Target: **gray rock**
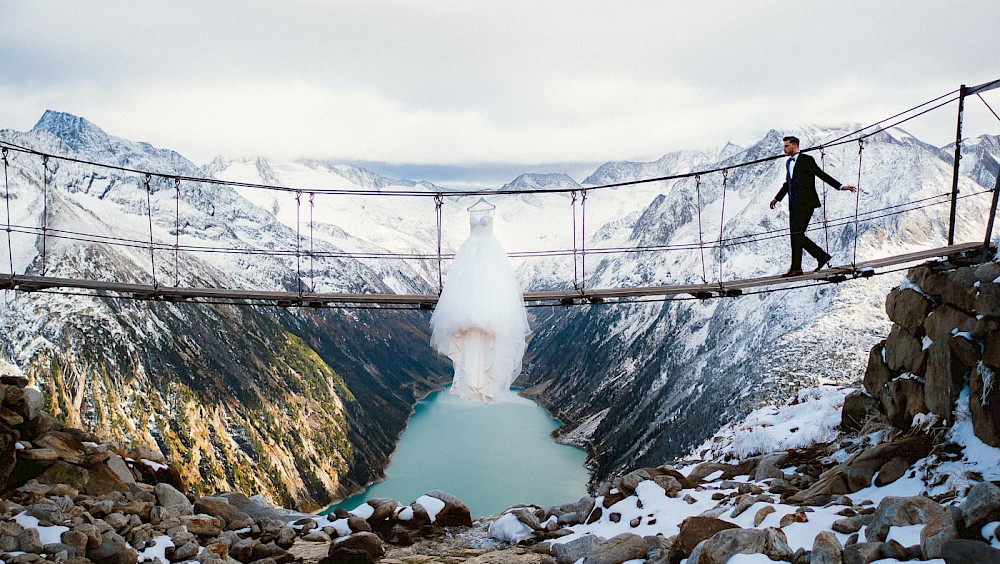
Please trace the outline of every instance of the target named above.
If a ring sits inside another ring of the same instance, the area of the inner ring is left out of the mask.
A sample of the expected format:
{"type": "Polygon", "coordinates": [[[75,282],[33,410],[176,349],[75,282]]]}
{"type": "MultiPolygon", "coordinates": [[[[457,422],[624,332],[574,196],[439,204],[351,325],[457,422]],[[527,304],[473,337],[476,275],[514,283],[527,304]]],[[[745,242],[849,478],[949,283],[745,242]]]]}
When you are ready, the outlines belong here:
{"type": "Polygon", "coordinates": [[[660,486],[665,492],[668,497],[677,497],[678,493],[683,489],[683,485],[674,476],[667,474],[655,476],[652,478],[653,482],[660,486]]]}
{"type": "Polygon", "coordinates": [[[202,513],[216,517],[222,520],[224,529],[229,530],[234,530],[245,527],[247,523],[252,521],[249,515],[229,503],[228,498],[209,496],[205,496],[195,501],[193,507],[194,513],[202,513]]]}
{"type": "Polygon", "coordinates": [[[440,500],[445,503],[445,507],[440,510],[435,517],[435,524],[442,526],[461,526],[472,527],[472,522],[471,513],[467,506],[452,494],[438,490],[430,490],[426,495],[440,500]]]}
{"type": "Polygon", "coordinates": [[[136,481],[132,473],[122,458],[113,452],[108,454],[108,458],[105,462],[108,467],[123,483],[130,484],[136,484],[136,481]]]}
{"type": "Polygon", "coordinates": [[[754,481],[761,481],[767,479],[786,479],[781,467],[787,458],[787,453],[783,453],[775,453],[764,456],[760,461],[752,478],[754,481]]]}
{"type": "Polygon", "coordinates": [[[360,550],[369,554],[376,559],[381,558],[385,553],[385,548],[380,538],[373,533],[367,532],[360,532],[336,539],[330,548],[330,556],[333,556],[337,549],[360,550]]]}
{"type": "Polygon", "coordinates": [[[996,520],[1000,517],[1000,488],[990,482],[979,482],[970,489],[964,502],[960,508],[963,521],[966,528],[977,529],[989,522],[996,520]]]}
{"type": "Polygon", "coordinates": [[[585,535],[570,542],[553,544],[550,549],[551,556],[554,556],[559,564],[571,564],[593,553],[602,539],[593,535],[585,535]]]}
{"type": "Polygon", "coordinates": [[[314,530],[302,537],[302,540],[309,542],[331,542],[332,540],[330,535],[325,532],[321,530],[314,530]]]}
{"type": "Polygon", "coordinates": [[[633,494],[638,484],[651,478],[649,472],[644,469],[638,469],[626,474],[616,481],[620,490],[624,490],[629,495],[633,494]]]}
{"type": "Polygon", "coordinates": [[[41,391],[33,387],[27,387],[23,389],[22,400],[24,404],[25,411],[23,414],[28,421],[34,421],[39,415],[45,404],[44,397],[41,391]]]}
{"type": "Polygon", "coordinates": [[[932,517],[921,531],[920,536],[920,546],[922,558],[928,560],[941,557],[942,548],[945,543],[959,538],[957,527],[951,511],[947,508],[942,508],[940,514],[932,517]]]}
{"type": "Polygon", "coordinates": [[[649,549],[647,542],[641,536],[631,533],[622,533],[604,542],[600,543],[594,551],[584,559],[583,564],[616,564],[635,559],[644,559],[649,549]]]}
{"type": "Polygon", "coordinates": [[[698,545],[692,552],[688,560],[694,562],[724,563],[737,554],[764,554],[773,560],[790,560],[793,554],[782,531],[771,527],[763,529],[726,529],[719,532],[698,545]]]}
{"type": "Polygon", "coordinates": [[[881,501],[872,517],[872,522],[865,528],[866,540],[878,542],[884,542],[890,527],[923,524],[927,524],[946,511],[940,504],[926,497],[919,496],[911,497],[887,497],[881,501]]]}
{"type": "Polygon", "coordinates": [[[166,508],[169,512],[171,516],[180,516],[193,515],[192,505],[185,495],[169,484],[161,482],[155,485],[154,491],[158,504],[166,508]]]}
{"type": "Polygon", "coordinates": [[[881,553],[883,542],[865,542],[851,544],[845,547],[843,551],[843,564],[868,564],[882,558],[881,553]]]}
{"type": "Polygon", "coordinates": [[[595,506],[596,502],[594,497],[590,496],[585,496],[576,502],[576,512],[581,522],[585,521],[589,517],[595,506]]]}
{"type": "Polygon", "coordinates": [[[836,536],[831,531],[822,531],[815,537],[810,560],[810,564],[843,564],[843,550],[836,536]]]}
{"type": "Polygon", "coordinates": [[[192,541],[184,542],[178,545],[177,543],[178,539],[173,539],[176,547],[174,551],[170,556],[172,561],[183,561],[191,559],[198,554],[200,547],[196,542],[192,541]]]}
{"type": "Polygon", "coordinates": [[[960,539],[946,542],[942,547],[941,556],[947,564],[1000,564],[1000,551],[981,541],[973,540],[960,539]]]}
{"type": "Polygon", "coordinates": [[[40,539],[38,528],[31,527],[23,530],[17,537],[19,549],[24,552],[39,554],[43,552],[44,547],[40,539]]]}

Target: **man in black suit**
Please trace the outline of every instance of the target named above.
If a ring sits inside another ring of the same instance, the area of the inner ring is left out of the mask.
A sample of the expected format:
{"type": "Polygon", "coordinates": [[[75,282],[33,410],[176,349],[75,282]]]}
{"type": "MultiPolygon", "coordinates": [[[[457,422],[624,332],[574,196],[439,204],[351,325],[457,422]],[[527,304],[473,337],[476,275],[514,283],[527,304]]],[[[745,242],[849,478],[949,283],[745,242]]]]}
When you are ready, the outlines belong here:
{"type": "Polygon", "coordinates": [[[856,186],[845,186],[821,169],[810,155],[799,153],[799,139],[793,136],[783,137],[783,153],[789,157],[785,164],[786,179],[778,193],[770,203],[770,208],[774,209],[777,203],[787,194],[789,195],[790,230],[792,263],[790,269],[781,277],[790,277],[804,274],[801,265],[803,248],[818,261],[815,271],[821,270],[833,257],[806,236],[805,232],[814,210],[821,206],[816,190],[816,176],[836,189],[856,192],[856,186]]]}

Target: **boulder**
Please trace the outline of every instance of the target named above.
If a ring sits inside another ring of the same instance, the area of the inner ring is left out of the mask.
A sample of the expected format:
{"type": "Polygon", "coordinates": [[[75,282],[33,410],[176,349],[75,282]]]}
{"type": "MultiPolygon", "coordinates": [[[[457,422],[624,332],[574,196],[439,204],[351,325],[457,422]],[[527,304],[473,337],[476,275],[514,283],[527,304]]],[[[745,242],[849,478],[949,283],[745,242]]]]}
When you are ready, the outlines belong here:
{"type": "Polygon", "coordinates": [[[59,460],[58,460],[36,477],[37,481],[42,484],[54,485],[59,484],[64,484],[81,491],[90,479],[90,472],[85,468],[59,460]]]}
{"type": "MultiPolygon", "coordinates": [[[[840,428],[845,432],[853,432],[861,430],[865,422],[877,413],[873,398],[866,393],[860,390],[855,390],[846,396],[842,410],[840,428]]],[[[784,479],[783,473],[782,476],[773,475],[767,477],[784,479]]],[[[761,466],[758,466],[758,477],[760,474],[760,470],[761,466]]],[[[756,481],[763,478],[755,477],[756,481]]],[[[881,358],[877,360],[881,365],[881,358]]],[[[880,390],[884,383],[879,388],[880,390]]]]}
{"type": "Polygon", "coordinates": [[[956,332],[971,333],[977,327],[977,320],[971,315],[950,305],[945,304],[931,312],[923,322],[923,329],[928,338],[936,343],[946,341],[956,332]]]}
{"type": "Polygon", "coordinates": [[[920,548],[923,559],[928,560],[941,557],[943,544],[959,538],[958,530],[951,509],[945,508],[938,514],[932,516],[920,533],[920,548]]]}
{"type": "Polygon", "coordinates": [[[984,337],[983,348],[982,362],[995,371],[1000,370],[1000,333],[995,333],[984,337]]]}
{"type": "Polygon", "coordinates": [[[227,530],[236,530],[253,525],[253,520],[244,512],[230,504],[227,498],[221,497],[205,496],[196,500],[193,506],[194,513],[206,514],[218,518],[222,520],[222,526],[227,530]]]}
{"type": "Polygon", "coordinates": [[[885,362],[889,369],[898,372],[907,372],[923,376],[926,360],[926,353],[923,348],[921,339],[898,325],[893,325],[885,345],[885,362]]]}
{"type": "Polygon", "coordinates": [[[700,544],[693,551],[688,561],[702,563],[726,563],[734,556],[738,554],[762,554],[773,560],[780,560],[789,561],[793,555],[793,551],[789,547],[784,533],[778,529],[770,527],[763,529],[730,529],[722,530],[700,544]]]}
{"type": "Polygon", "coordinates": [[[270,506],[266,500],[261,495],[255,495],[248,498],[246,495],[236,492],[218,493],[216,497],[223,497],[232,505],[247,515],[255,521],[260,521],[266,519],[281,520],[281,514],[270,506]]]}
{"type": "Polygon", "coordinates": [[[970,394],[969,401],[974,433],[980,440],[991,446],[1000,447],[1000,393],[996,393],[997,389],[996,372],[983,362],[977,365],[970,375],[969,380],[970,394]]]}
{"type": "Polygon", "coordinates": [[[897,287],[890,291],[886,298],[885,310],[890,320],[914,334],[918,333],[925,319],[933,306],[927,297],[911,288],[901,288],[897,287]]]}
{"type": "Polygon", "coordinates": [[[942,513],[949,513],[944,507],[929,498],[922,496],[914,496],[912,497],[887,497],[881,501],[877,507],[870,523],[865,529],[866,540],[884,543],[890,527],[931,523],[932,519],[940,517],[942,513]]]}
{"type": "Polygon", "coordinates": [[[783,452],[768,454],[761,458],[753,475],[751,480],[758,481],[762,481],[766,479],[785,479],[785,475],[781,469],[788,458],[787,453],[783,452]]]}
{"type": "Polygon", "coordinates": [[[869,564],[878,560],[882,559],[882,548],[884,543],[880,542],[861,542],[859,543],[849,544],[843,548],[843,564],[869,564]]]}
{"type": "Polygon", "coordinates": [[[89,465],[89,478],[83,490],[86,494],[96,496],[102,496],[115,491],[119,492],[126,493],[131,491],[128,484],[104,462],[89,465]]]}
{"type": "Polygon", "coordinates": [[[941,556],[947,564],[1000,564],[1000,551],[981,541],[975,540],[957,539],[946,542],[942,547],[941,556]]]}
{"type": "Polygon", "coordinates": [[[829,531],[822,531],[815,537],[811,553],[810,564],[843,564],[843,550],[841,545],[835,534],[829,531]]]}
{"type": "Polygon", "coordinates": [[[700,516],[693,516],[684,519],[679,526],[679,532],[677,536],[677,541],[674,545],[672,558],[678,559],[689,557],[697,545],[721,531],[740,527],[736,524],[712,517],[700,516]]]}
{"type": "Polygon", "coordinates": [[[27,421],[34,421],[41,413],[45,403],[43,393],[35,387],[24,387],[22,397],[19,403],[19,412],[27,421]]]}
{"type": "Polygon", "coordinates": [[[186,496],[171,485],[166,483],[157,483],[154,489],[154,493],[157,499],[157,503],[165,508],[169,511],[170,515],[178,517],[193,514],[191,503],[186,496]]]}
{"type": "Polygon", "coordinates": [[[435,524],[442,526],[457,526],[472,527],[471,511],[458,498],[448,493],[438,490],[430,490],[426,495],[437,499],[445,503],[444,507],[437,513],[435,519],[435,524]]]}
{"type": "Polygon", "coordinates": [[[952,413],[954,405],[963,386],[963,378],[967,369],[954,359],[946,338],[932,344],[928,350],[924,389],[924,396],[927,407],[932,413],[936,414],[941,421],[953,421],[952,413]]]}
{"type": "Polygon", "coordinates": [[[550,550],[551,555],[556,558],[557,564],[572,564],[594,552],[602,539],[594,535],[585,535],[571,541],[564,543],[558,543],[551,545],[550,550]]]}
{"type": "Polygon", "coordinates": [[[385,549],[383,543],[379,537],[373,533],[367,532],[360,532],[336,539],[330,547],[329,556],[334,558],[336,553],[339,549],[354,550],[359,550],[364,552],[376,559],[378,559],[385,555],[385,549]]]}
{"type": "Polygon", "coordinates": [[[953,355],[952,358],[961,364],[966,370],[970,370],[978,365],[982,358],[982,353],[979,344],[963,335],[953,335],[947,341],[953,355]]]}
{"type": "Polygon", "coordinates": [[[929,411],[924,398],[926,394],[924,384],[914,378],[899,377],[893,380],[883,388],[879,399],[889,422],[899,429],[907,430],[911,427],[914,416],[929,411]]]}
{"type": "Polygon", "coordinates": [[[631,560],[644,559],[649,549],[648,543],[641,536],[631,533],[622,533],[599,544],[593,552],[585,558],[584,564],[617,564],[631,560]]]}
{"type": "Polygon", "coordinates": [[[956,269],[948,273],[945,278],[945,283],[941,291],[941,301],[942,301],[964,311],[971,312],[975,310],[975,304],[976,296],[979,292],[975,284],[978,281],[972,268],[965,267],[956,269]]]}
{"type": "Polygon", "coordinates": [[[886,364],[883,357],[885,348],[886,341],[884,339],[870,349],[868,362],[863,381],[864,388],[871,396],[877,398],[886,384],[899,374],[893,373],[886,364]]]}
{"type": "Polygon", "coordinates": [[[971,487],[964,501],[960,507],[963,523],[966,529],[977,530],[989,522],[1000,520],[1000,488],[990,482],[980,482],[971,487]]]}
{"type": "Polygon", "coordinates": [[[669,474],[663,474],[652,477],[652,481],[662,488],[668,497],[677,497],[678,494],[683,488],[682,484],[673,476],[669,474]]]}
{"type": "Polygon", "coordinates": [[[34,440],[33,443],[36,448],[46,448],[55,451],[60,459],[73,464],[81,464],[85,462],[86,458],[83,445],[66,432],[60,431],[54,431],[34,440]]]}
{"type": "Polygon", "coordinates": [[[874,481],[875,485],[880,487],[896,481],[904,475],[911,465],[905,458],[899,457],[894,457],[880,467],[874,481]]]}
{"type": "Polygon", "coordinates": [[[194,515],[185,515],[181,517],[181,523],[186,526],[189,532],[197,536],[210,537],[215,537],[222,533],[222,525],[220,520],[214,517],[194,515]]]}

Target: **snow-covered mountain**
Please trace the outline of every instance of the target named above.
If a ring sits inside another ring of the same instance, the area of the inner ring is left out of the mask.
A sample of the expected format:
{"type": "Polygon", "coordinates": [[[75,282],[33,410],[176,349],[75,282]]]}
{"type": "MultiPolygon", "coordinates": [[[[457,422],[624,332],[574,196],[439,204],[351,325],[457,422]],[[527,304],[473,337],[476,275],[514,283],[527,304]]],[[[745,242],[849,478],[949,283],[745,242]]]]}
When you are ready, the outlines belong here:
{"type": "MultiPolygon", "coordinates": [[[[130,301],[98,296],[7,293],[0,305],[0,355],[15,364],[47,390],[51,413],[75,425],[98,429],[120,441],[155,443],[191,474],[184,478],[206,490],[239,487],[306,509],[317,508],[379,477],[416,400],[447,377],[445,366],[426,347],[426,313],[402,312],[387,316],[361,310],[287,310],[265,306],[203,305],[130,301]]],[[[13,264],[13,272],[143,283],[155,281],[148,242],[150,228],[156,241],[205,251],[156,251],[156,283],[295,291],[316,281],[316,288],[337,291],[412,291],[426,284],[413,269],[381,264],[369,266],[347,258],[318,258],[300,272],[296,257],[274,252],[296,247],[296,230],[226,186],[152,178],[148,203],[143,179],[132,173],[88,167],[63,160],[50,160],[45,174],[40,157],[13,150],[9,156],[11,217],[13,258],[2,256],[3,271],[13,264]],[[256,255],[229,252],[254,248],[256,255]],[[147,218],[147,205],[152,207],[152,229],[147,218]]],[[[48,111],[31,132],[0,131],[3,140],[45,152],[171,174],[201,177],[206,173],[176,153],[114,138],[82,118],[48,111]]],[[[317,239],[316,250],[335,252],[334,244],[317,239]]],[[[366,245],[343,235],[344,244],[366,245]]]]}
{"type": "MultiPolygon", "coordinates": [[[[863,374],[869,348],[889,329],[882,305],[888,289],[899,283],[900,275],[890,275],[838,285],[826,285],[726,299],[640,303],[551,311],[539,317],[525,372],[529,391],[571,424],[560,429],[566,441],[587,445],[594,456],[595,482],[622,470],[658,463],[682,454],[721,425],[761,404],[784,398],[802,386],[826,382],[851,383],[863,374]]],[[[740,279],[785,272],[789,263],[786,208],[767,208],[783,179],[783,159],[731,170],[725,178],[725,222],[720,226],[723,203],[723,173],[673,182],[645,208],[634,224],[617,230],[629,246],[696,244],[688,250],[601,257],[588,275],[590,287],[624,287],[740,279]],[[718,239],[731,239],[724,248],[697,249],[697,241],[718,239]],[[740,237],[773,230],[773,237],[750,242],[740,237]],[[700,235],[697,213],[699,192],[702,206],[700,235]]],[[[836,265],[945,245],[948,221],[947,203],[890,216],[888,208],[950,192],[952,171],[942,152],[896,129],[868,138],[859,160],[857,143],[829,149],[822,159],[827,171],[846,184],[861,184],[860,197],[830,189],[824,196],[830,229],[822,229],[823,210],[817,210],[812,238],[830,249],[836,265]],[[855,205],[860,209],[855,260],[855,205]]],[[[959,209],[956,242],[982,240],[990,197],[978,180],[963,175],[959,209]]],[[[777,153],[782,135],[773,131],[744,151],[700,166],[713,169],[777,153]]],[[[843,132],[814,130],[802,133],[803,147],[839,136],[843,132]]],[[[982,138],[970,145],[983,150],[981,161],[997,157],[987,149],[996,138],[982,138]]]]}
{"type": "MultiPolygon", "coordinates": [[[[105,298],[36,294],[8,296],[2,306],[0,353],[55,390],[63,410],[89,417],[92,425],[121,427],[123,437],[153,435],[167,451],[199,464],[201,477],[217,484],[250,480],[288,506],[282,496],[319,502],[378,475],[416,397],[448,378],[449,371],[427,346],[427,316],[418,312],[302,310],[128,302],[105,298]],[[261,478],[232,475],[241,461],[260,471],[270,456],[278,460],[261,478]]],[[[522,383],[565,422],[564,439],[590,447],[597,480],[647,462],[658,465],[708,437],[724,422],[808,384],[859,380],[869,349],[888,329],[881,303],[898,275],[731,299],[608,304],[569,309],[533,308],[534,331],[522,383]]],[[[438,282],[436,194],[443,190],[429,183],[386,178],[358,167],[321,161],[217,160],[201,168],[170,151],[115,138],[80,118],[49,111],[31,132],[1,131],[0,138],[39,150],[171,174],[239,181],[243,186],[180,182],[152,178],[153,238],[167,246],[155,253],[159,283],[261,289],[373,292],[435,292],[438,282]],[[286,253],[297,246],[326,254],[311,260],[286,253]],[[372,194],[314,194],[319,189],[362,191],[372,194]],[[282,185],[299,191],[265,191],[254,184],[282,185]],[[173,254],[175,239],[186,251],[173,254]]],[[[637,286],[728,280],[784,272],[788,262],[787,211],[767,209],[783,177],[781,160],[741,168],[734,165],[778,153],[782,134],[773,131],[746,147],[728,144],[722,150],[671,153],[652,163],[607,163],[581,183],[561,174],[523,174],[488,198],[497,206],[494,232],[511,254],[525,290],[637,286]],[[598,185],[729,166],[726,173],[598,190],[598,185]],[[601,249],[678,246],[685,250],[606,253],[601,249]],[[587,248],[588,255],[538,255],[587,248]],[[711,243],[721,236],[728,241],[721,251],[711,243]],[[515,189],[539,190],[531,194],[502,194],[515,189]]],[[[47,206],[48,228],[138,241],[130,247],[49,237],[46,243],[46,273],[148,283],[152,278],[145,188],[136,176],[52,160],[46,196],[39,158],[11,152],[13,224],[39,226],[47,206]]],[[[877,211],[950,191],[951,171],[947,153],[896,129],[868,138],[860,161],[856,143],[827,150],[822,162],[828,171],[847,184],[861,183],[861,197],[830,191],[825,195],[830,228],[813,234],[842,264],[854,261],[855,205],[859,210],[857,261],[943,244],[949,209],[942,205],[891,216],[877,211]]],[[[479,196],[448,195],[441,204],[443,276],[447,277],[448,259],[468,234],[466,210],[479,196]]],[[[962,195],[981,191],[998,156],[996,136],[969,141],[978,156],[963,161],[962,195]]],[[[42,271],[41,238],[36,229],[13,233],[15,273],[42,271]]],[[[961,199],[957,241],[981,240],[988,195],[961,199]]],[[[800,133],[805,147],[845,132],[815,128],[800,133]]]]}

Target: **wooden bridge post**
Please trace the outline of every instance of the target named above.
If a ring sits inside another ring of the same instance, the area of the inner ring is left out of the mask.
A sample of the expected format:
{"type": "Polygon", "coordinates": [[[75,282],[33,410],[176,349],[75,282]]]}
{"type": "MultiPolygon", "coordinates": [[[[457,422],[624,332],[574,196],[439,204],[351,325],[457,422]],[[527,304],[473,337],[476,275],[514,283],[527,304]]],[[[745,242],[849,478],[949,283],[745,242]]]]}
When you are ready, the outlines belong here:
{"type": "Polygon", "coordinates": [[[954,235],[956,219],[958,187],[959,171],[961,156],[962,130],[963,123],[964,101],[968,91],[967,87],[963,83],[959,90],[958,109],[955,153],[954,158],[953,179],[948,237],[948,246],[954,245],[954,235]]]}
{"type": "Polygon", "coordinates": [[[1000,200],[1000,169],[998,169],[997,177],[993,191],[992,203],[986,229],[982,254],[981,262],[986,262],[988,258],[994,223],[998,205],[998,200],[1000,200]]]}

